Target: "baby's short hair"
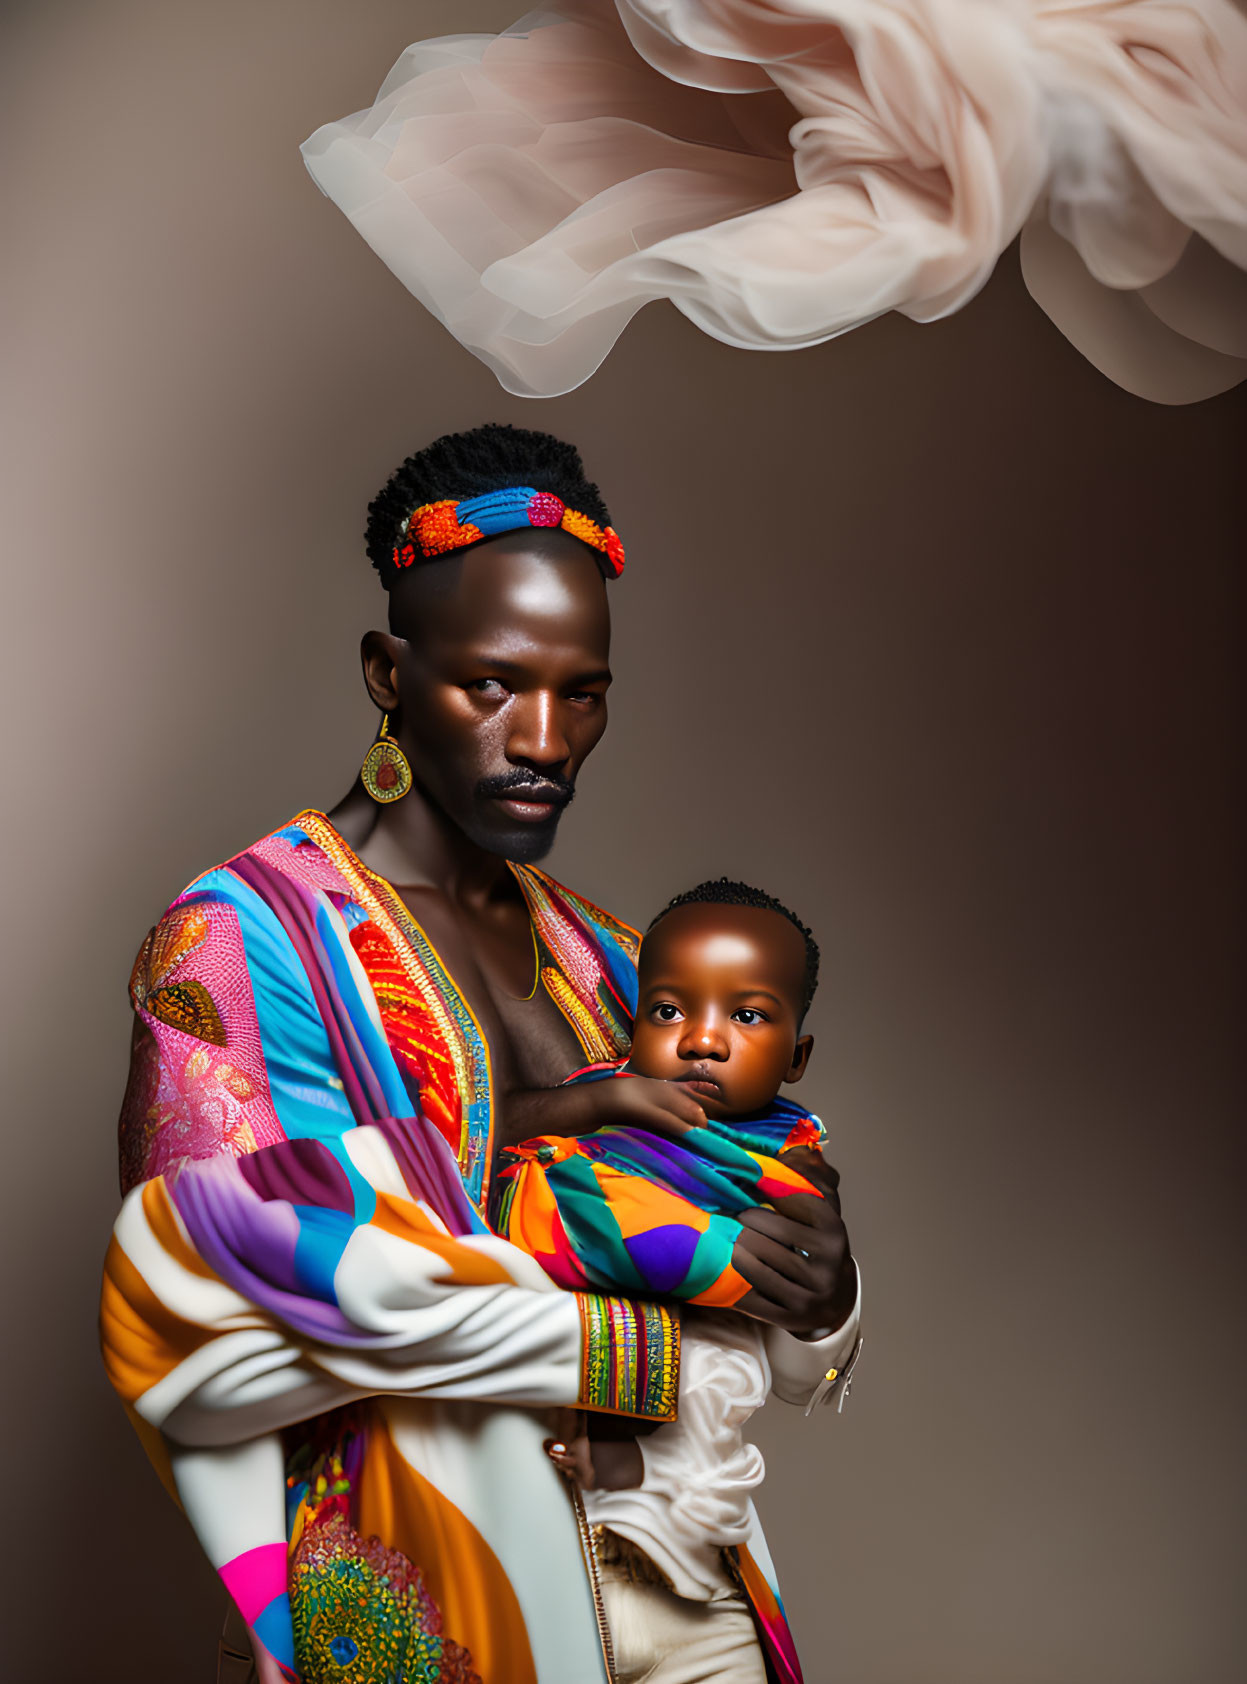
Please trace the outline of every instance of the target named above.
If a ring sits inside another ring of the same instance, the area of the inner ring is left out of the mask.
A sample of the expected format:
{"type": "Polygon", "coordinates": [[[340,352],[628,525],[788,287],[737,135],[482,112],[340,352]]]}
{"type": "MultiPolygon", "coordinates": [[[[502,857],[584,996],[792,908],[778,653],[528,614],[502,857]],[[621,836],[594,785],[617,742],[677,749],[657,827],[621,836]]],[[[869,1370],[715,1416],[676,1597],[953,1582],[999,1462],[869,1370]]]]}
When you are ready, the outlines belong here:
{"type": "Polygon", "coordinates": [[[801,934],[804,940],[806,958],[801,1015],[803,1019],[810,1007],[818,984],[820,956],[819,948],[809,927],[801,921],[791,909],[774,897],[741,881],[721,877],[703,882],[693,888],[675,896],[651,920],[646,933],[652,931],[662,918],[679,907],[695,904],[714,904],[750,907],[777,913],[787,919],[801,934]]]}

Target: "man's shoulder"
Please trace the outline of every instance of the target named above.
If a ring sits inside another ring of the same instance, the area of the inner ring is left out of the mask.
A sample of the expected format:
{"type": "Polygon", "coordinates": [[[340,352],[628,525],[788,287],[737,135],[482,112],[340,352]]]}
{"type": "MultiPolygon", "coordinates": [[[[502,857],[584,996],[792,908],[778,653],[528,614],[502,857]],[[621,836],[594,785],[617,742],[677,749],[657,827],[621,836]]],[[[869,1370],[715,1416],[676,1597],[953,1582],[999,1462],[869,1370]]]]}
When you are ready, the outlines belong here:
{"type": "Polygon", "coordinates": [[[274,871],[311,886],[339,891],[347,886],[325,843],[333,831],[324,815],[309,809],[198,874],[167,904],[154,930],[180,922],[188,908],[208,902],[248,904],[256,899],[253,867],[274,871]]]}
{"type": "Polygon", "coordinates": [[[264,978],[279,979],[289,998],[291,978],[299,977],[287,928],[291,890],[325,890],[351,896],[351,887],[330,857],[329,840],[334,834],[325,816],[308,810],[196,876],[166,907],[141,943],[130,977],[133,1004],[152,1010],[151,1000],[184,995],[209,976],[218,983],[227,976],[236,984],[246,972],[255,983],[264,978]]]}

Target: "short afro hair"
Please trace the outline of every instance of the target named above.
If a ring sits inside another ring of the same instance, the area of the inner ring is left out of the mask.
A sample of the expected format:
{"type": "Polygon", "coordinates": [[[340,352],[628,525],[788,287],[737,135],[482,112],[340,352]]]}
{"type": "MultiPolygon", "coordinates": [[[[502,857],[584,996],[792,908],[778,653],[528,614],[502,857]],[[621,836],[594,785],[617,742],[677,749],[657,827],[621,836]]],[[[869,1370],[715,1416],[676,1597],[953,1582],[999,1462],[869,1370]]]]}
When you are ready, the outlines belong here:
{"type": "MultiPolygon", "coordinates": [[[[514,486],[531,486],[535,491],[552,493],[564,503],[604,528],[611,525],[610,516],[597,485],[588,480],[577,448],[544,432],[491,423],[463,432],[445,435],[404,461],[369,506],[365,543],[368,555],[388,590],[396,576],[391,560],[404,521],[421,505],[444,500],[464,500],[514,486]]],[[[612,576],[602,556],[598,561],[605,576],[612,576]]]]}
{"type": "Polygon", "coordinates": [[[804,938],[806,960],[801,1011],[802,1021],[808,1012],[818,985],[820,957],[820,951],[809,927],[803,923],[791,909],[777,899],[748,884],[724,877],[708,880],[672,898],[651,921],[647,929],[648,934],[668,914],[679,907],[696,904],[711,904],[748,907],[774,912],[788,920],[804,938]]]}

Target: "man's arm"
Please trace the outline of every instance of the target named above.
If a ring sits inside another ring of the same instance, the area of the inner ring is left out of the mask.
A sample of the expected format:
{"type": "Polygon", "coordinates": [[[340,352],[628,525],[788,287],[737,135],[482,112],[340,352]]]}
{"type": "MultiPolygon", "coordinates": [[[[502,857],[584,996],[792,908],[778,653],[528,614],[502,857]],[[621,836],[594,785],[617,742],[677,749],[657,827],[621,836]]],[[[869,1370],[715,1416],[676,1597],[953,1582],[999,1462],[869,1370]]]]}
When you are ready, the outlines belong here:
{"type": "Polygon", "coordinates": [[[133,1186],[117,1222],[106,1274],[102,1318],[105,1359],[115,1386],[142,1419],[192,1443],[233,1443],[356,1397],[386,1391],[497,1402],[568,1403],[662,1419],[678,1365],[678,1327],[667,1311],[557,1291],[530,1257],[488,1233],[469,1205],[444,1140],[420,1117],[354,1127],[334,1053],[304,966],[280,922],[253,889],[222,869],[175,905],[145,945],[131,985],[138,1030],[122,1128],[124,1179],[133,1186]],[[638,1390],[634,1354],[640,1339],[654,1354],[638,1390]],[[241,1141],[272,1143],[246,1153],[241,1141]]]}
{"type": "Polygon", "coordinates": [[[321,1142],[285,1142],[241,1160],[190,1161],[134,1190],[123,1203],[106,1266],[101,1325],[106,1366],[115,1388],[141,1419],[181,1444],[206,1446],[236,1443],[359,1398],[380,1393],[538,1406],[572,1405],[659,1420],[675,1415],[680,1330],[670,1310],[630,1300],[560,1292],[525,1253],[490,1234],[451,1235],[405,1183],[379,1127],[365,1127],[344,1138],[354,1168],[378,1194],[372,1221],[259,1196],[254,1187],[327,1178],[329,1151],[321,1142]],[[328,1274],[316,1261],[317,1247],[337,1257],[328,1274]],[[638,1347],[650,1355],[643,1371],[634,1358],[638,1347]],[[308,1254],[299,1278],[300,1247],[308,1254]]]}

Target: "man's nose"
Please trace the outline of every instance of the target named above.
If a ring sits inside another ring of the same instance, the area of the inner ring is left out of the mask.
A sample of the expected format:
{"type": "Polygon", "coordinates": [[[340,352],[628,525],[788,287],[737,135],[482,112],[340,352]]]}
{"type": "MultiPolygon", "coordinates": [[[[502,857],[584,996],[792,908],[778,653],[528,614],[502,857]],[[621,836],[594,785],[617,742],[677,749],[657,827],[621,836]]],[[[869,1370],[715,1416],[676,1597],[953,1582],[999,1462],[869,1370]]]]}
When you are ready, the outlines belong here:
{"type": "Polygon", "coordinates": [[[571,751],[561,723],[558,698],[552,693],[542,691],[519,699],[512,712],[512,727],[506,746],[507,758],[514,763],[525,763],[547,770],[557,770],[569,760],[571,751]]]}
{"type": "Polygon", "coordinates": [[[686,1018],[685,1026],[677,1047],[677,1053],[680,1058],[690,1061],[705,1059],[723,1062],[729,1058],[729,1046],[725,1035],[717,1020],[709,1015],[686,1018]]]}

